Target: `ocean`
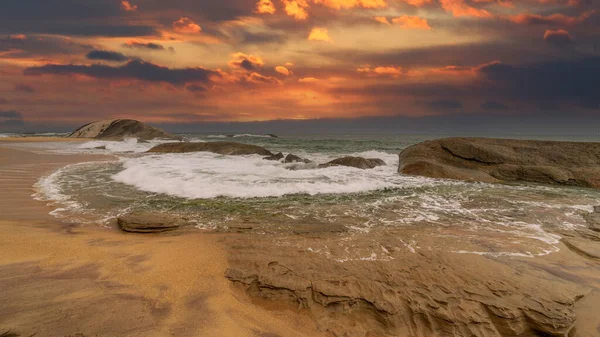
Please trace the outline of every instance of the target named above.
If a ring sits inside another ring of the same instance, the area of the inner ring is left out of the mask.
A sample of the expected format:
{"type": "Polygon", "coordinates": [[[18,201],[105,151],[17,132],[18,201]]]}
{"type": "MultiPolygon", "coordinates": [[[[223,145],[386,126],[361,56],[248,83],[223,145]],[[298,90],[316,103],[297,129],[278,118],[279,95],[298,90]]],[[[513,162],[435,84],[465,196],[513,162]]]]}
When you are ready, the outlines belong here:
{"type": "MultiPolygon", "coordinates": [[[[94,141],[83,143],[46,143],[42,150],[63,153],[94,153],[116,155],[116,161],[75,164],[65,167],[41,179],[36,186],[35,198],[45,201],[54,207],[52,214],[64,220],[96,226],[115,227],[115,217],[134,211],[148,211],[174,214],[188,219],[200,231],[226,231],[244,224],[255,232],[267,235],[286,232],[305,226],[316,228],[344,228],[339,241],[346,246],[334,257],[339,260],[392,258],[389,248],[379,245],[377,239],[403,232],[402,247],[394,247],[415,252],[422,249],[497,256],[516,256],[535,257],[557,251],[560,238],[557,233],[587,227],[583,216],[600,203],[600,190],[521,183],[507,184],[474,183],[410,176],[398,173],[398,154],[408,146],[445,135],[385,135],[369,134],[329,135],[307,134],[280,135],[276,138],[261,135],[241,134],[230,137],[224,134],[184,134],[191,141],[231,140],[262,146],[274,152],[291,153],[318,163],[349,155],[382,159],[387,165],[368,170],[345,167],[316,168],[314,164],[288,164],[265,160],[258,156],[226,156],[203,152],[179,154],[149,154],[145,152],[159,142],[154,141],[146,143],[132,139],[121,142],[94,141]],[[427,236],[441,236],[453,238],[445,247],[427,246],[427,236]],[[353,241],[373,240],[370,251],[352,251],[353,241]]],[[[330,254],[327,247],[316,247],[302,247],[321,254],[330,254]]],[[[560,140],[583,140],[576,137],[560,137],[560,140]]],[[[558,137],[524,137],[519,138],[554,139],[558,137]]],[[[33,143],[22,146],[41,146],[33,143]]]]}

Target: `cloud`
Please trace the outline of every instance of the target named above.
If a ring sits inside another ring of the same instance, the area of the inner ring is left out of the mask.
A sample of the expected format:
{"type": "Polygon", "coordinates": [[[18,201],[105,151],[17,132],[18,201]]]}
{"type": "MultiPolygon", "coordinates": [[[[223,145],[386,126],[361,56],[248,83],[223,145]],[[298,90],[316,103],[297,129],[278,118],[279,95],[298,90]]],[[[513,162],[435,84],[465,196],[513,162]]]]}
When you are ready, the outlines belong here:
{"type": "Polygon", "coordinates": [[[428,23],[427,20],[416,16],[403,16],[392,19],[393,24],[394,23],[400,25],[400,27],[407,29],[421,29],[430,30],[431,28],[428,23]]]}
{"type": "Polygon", "coordinates": [[[276,66],[275,69],[277,72],[286,76],[288,76],[292,74],[286,67],[282,66],[276,66]]]}
{"type": "Polygon", "coordinates": [[[461,109],[462,107],[462,103],[456,100],[438,100],[430,102],[429,101],[428,105],[431,109],[436,110],[452,110],[461,109]]]}
{"type": "Polygon", "coordinates": [[[174,30],[179,33],[188,34],[193,34],[198,33],[202,30],[201,27],[189,18],[187,17],[182,17],[178,20],[172,23],[172,25],[174,30]]]}
{"type": "Polygon", "coordinates": [[[368,8],[383,8],[388,6],[385,0],[314,0],[314,4],[320,4],[330,8],[337,9],[345,9],[357,7],[368,8]]]}
{"type": "Polygon", "coordinates": [[[531,14],[525,13],[512,16],[508,17],[509,20],[517,24],[530,25],[571,25],[583,22],[593,15],[596,11],[587,11],[576,17],[567,16],[563,14],[554,14],[546,16],[541,15],[537,14],[531,14]]]}
{"type": "Polygon", "coordinates": [[[507,110],[508,108],[505,104],[494,101],[487,101],[482,104],[481,103],[481,108],[488,110],[507,110]]]}
{"type": "Polygon", "coordinates": [[[128,79],[152,82],[159,82],[168,83],[174,85],[182,85],[195,82],[204,83],[210,83],[213,76],[220,76],[219,73],[201,67],[191,68],[170,68],[139,60],[132,60],[125,64],[117,67],[96,64],[92,65],[78,65],[68,64],[64,65],[56,64],[48,64],[43,66],[26,68],[24,72],[25,75],[83,75],[99,79],[106,79],[110,80],[123,79],[128,79]]]}
{"type": "Polygon", "coordinates": [[[275,6],[271,0],[261,0],[257,3],[256,8],[256,12],[262,14],[273,14],[277,11],[276,10],[275,6]]]}
{"type": "Polygon", "coordinates": [[[362,73],[364,73],[372,75],[379,75],[397,77],[401,75],[402,75],[402,68],[395,66],[381,66],[373,68],[369,66],[364,66],[366,67],[361,67],[357,69],[357,72],[362,73]]]}
{"type": "Polygon", "coordinates": [[[374,20],[383,24],[390,25],[390,23],[386,17],[382,16],[376,16],[378,17],[373,17],[374,20]]]}
{"type": "Polygon", "coordinates": [[[19,112],[14,110],[6,110],[4,111],[0,110],[0,118],[15,119],[23,119],[23,115],[19,112]]]}
{"type": "Polygon", "coordinates": [[[19,92],[28,93],[32,93],[36,92],[35,88],[28,84],[17,84],[14,86],[14,90],[19,92]]]}
{"type": "Polygon", "coordinates": [[[432,0],[403,0],[407,3],[413,6],[417,7],[421,7],[425,5],[426,4],[431,3],[432,0]]]}
{"type": "Polygon", "coordinates": [[[0,98],[0,104],[7,104],[9,101],[8,100],[1,97],[0,98]]]}
{"type": "Polygon", "coordinates": [[[121,2],[121,7],[124,11],[131,12],[135,11],[139,8],[138,7],[137,5],[133,5],[129,2],[131,1],[124,0],[122,1],[121,2]]]}
{"type": "Polygon", "coordinates": [[[308,18],[308,14],[306,9],[310,6],[306,0],[282,0],[286,14],[292,17],[297,20],[304,20],[308,18]]]}
{"type": "Polygon", "coordinates": [[[230,68],[240,68],[247,71],[256,71],[264,66],[264,61],[260,58],[256,56],[252,55],[248,55],[239,52],[232,55],[230,60],[228,64],[230,68]]]}
{"type": "Polygon", "coordinates": [[[469,16],[483,18],[489,18],[493,16],[487,11],[483,9],[478,9],[470,6],[466,4],[464,0],[440,0],[443,9],[451,13],[456,17],[469,16]]]}
{"type": "Polygon", "coordinates": [[[123,62],[129,60],[129,57],[128,57],[121,53],[112,51],[100,50],[94,50],[89,52],[86,56],[87,59],[94,60],[101,60],[115,62],[123,62]]]}
{"type": "Polygon", "coordinates": [[[546,30],[544,34],[544,41],[553,46],[559,48],[567,48],[573,46],[574,42],[569,32],[561,29],[557,30],[546,30]]]}
{"type": "Polygon", "coordinates": [[[327,28],[321,27],[313,27],[309,35],[308,40],[317,41],[333,42],[329,35],[328,32],[327,28]]]}
{"type": "Polygon", "coordinates": [[[142,49],[160,51],[165,51],[167,50],[173,52],[175,51],[172,47],[166,48],[163,45],[155,43],[149,42],[129,41],[121,45],[124,47],[134,49],[142,49]]]}

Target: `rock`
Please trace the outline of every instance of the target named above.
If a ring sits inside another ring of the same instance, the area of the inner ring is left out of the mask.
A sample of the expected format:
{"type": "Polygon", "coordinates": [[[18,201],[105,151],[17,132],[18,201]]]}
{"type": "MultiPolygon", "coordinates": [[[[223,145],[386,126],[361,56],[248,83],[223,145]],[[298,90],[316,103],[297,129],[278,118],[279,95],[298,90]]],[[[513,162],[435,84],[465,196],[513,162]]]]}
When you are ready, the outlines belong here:
{"type": "Polygon", "coordinates": [[[563,238],[562,240],[565,245],[570,249],[576,253],[589,258],[596,259],[600,259],[600,242],[585,239],[581,238],[563,238]]]}
{"type": "Polygon", "coordinates": [[[284,160],[284,163],[309,163],[312,161],[305,159],[304,159],[295,155],[290,153],[290,154],[287,155],[284,160]]]}
{"type": "Polygon", "coordinates": [[[272,138],[279,138],[277,135],[273,134],[268,134],[268,136],[270,136],[272,138]]]}
{"type": "Polygon", "coordinates": [[[124,215],[117,218],[117,222],[120,228],[125,232],[140,233],[159,233],[174,230],[187,223],[184,220],[163,214],[151,213],[132,213],[130,214],[124,215]]]}
{"type": "Polygon", "coordinates": [[[265,157],[262,159],[274,161],[279,161],[284,158],[284,155],[280,152],[276,154],[268,157],[265,157]]]}
{"type": "Polygon", "coordinates": [[[595,231],[600,232],[600,206],[594,206],[594,211],[583,216],[588,223],[588,225],[590,229],[595,231]]]}
{"type": "Polygon", "coordinates": [[[89,123],[79,128],[68,136],[66,137],[75,138],[92,138],[106,140],[122,140],[125,138],[136,138],[140,140],[165,139],[174,140],[182,140],[182,138],[177,136],[172,135],[162,130],[145,124],[136,120],[122,119],[115,119],[113,120],[106,120],[89,123]]]}
{"type": "Polygon", "coordinates": [[[99,147],[94,147],[94,149],[101,150],[106,150],[106,146],[97,146],[99,147]]]}
{"type": "Polygon", "coordinates": [[[492,182],[509,181],[521,181],[600,188],[600,143],[543,141],[476,138],[447,138],[438,140],[424,142],[410,147],[400,153],[399,172],[412,175],[419,175],[434,178],[445,178],[472,181],[492,182]]]}
{"type": "Polygon", "coordinates": [[[383,160],[375,158],[371,159],[367,159],[360,157],[356,157],[348,156],[333,160],[329,162],[318,166],[320,168],[324,168],[334,166],[344,166],[353,167],[361,169],[371,169],[380,166],[387,165],[383,160]]]}
{"type": "Polygon", "coordinates": [[[272,156],[273,154],[268,150],[259,146],[233,142],[200,142],[196,143],[166,143],[158,145],[149,150],[148,152],[155,153],[176,153],[199,152],[211,152],[224,155],[250,155],[255,154],[263,156],[272,156]]]}

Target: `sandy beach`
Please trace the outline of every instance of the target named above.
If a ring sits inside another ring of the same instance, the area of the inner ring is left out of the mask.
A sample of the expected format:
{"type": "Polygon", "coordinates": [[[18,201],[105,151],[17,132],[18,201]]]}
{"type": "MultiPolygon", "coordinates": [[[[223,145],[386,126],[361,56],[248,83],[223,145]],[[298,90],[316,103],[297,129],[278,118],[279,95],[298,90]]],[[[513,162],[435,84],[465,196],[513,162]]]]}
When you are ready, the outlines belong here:
{"type": "Polygon", "coordinates": [[[44,155],[18,150],[2,148],[3,142],[57,141],[57,139],[29,138],[25,139],[2,139],[0,146],[0,208],[2,212],[0,223],[0,307],[0,333],[9,332],[22,336],[279,336],[319,336],[313,321],[306,316],[297,314],[293,307],[282,306],[274,310],[257,306],[243,292],[238,290],[223,276],[228,266],[220,235],[196,233],[181,235],[148,236],[128,235],[115,230],[58,221],[47,213],[53,209],[31,197],[32,187],[40,177],[62,166],[76,162],[111,159],[103,156],[86,156],[44,155]]]}
{"type": "MultiPolygon", "coordinates": [[[[48,214],[53,208],[32,198],[34,184],[43,176],[65,165],[82,162],[114,160],[110,155],[67,155],[34,153],[16,146],[20,139],[3,139],[0,143],[0,205],[2,212],[0,223],[0,310],[0,333],[11,332],[17,336],[230,336],[286,337],[291,336],[482,336],[546,336],[597,337],[600,333],[600,267],[597,258],[586,256],[562,243],[558,252],[534,258],[458,254],[428,250],[398,249],[405,237],[418,238],[422,247],[452,247],[451,228],[444,237],[428,237],[420,228],[407,226],[380,233],[374,230],[353,246],[356,251],[371,248],[369,238],[375,238],[394,255],[390,260],[362,259],[339,261],[303,248],[322,246],[334,247],[346,230],[336,226],[322,228],[290,225],[286,232],[265,235],[246,223],[225,232],[186,230],[157,235],[128,234],[111,227],[91,226],[63,219],[59,220],[48,214]]],[[[597,240],[594,233],[565,233],[575,240],[597,240]]],[[[58,139],[30,138],[25,141],[54,142],[58,139]]],[[[482,244],[473,240],[472,250],[482,244]]]]}

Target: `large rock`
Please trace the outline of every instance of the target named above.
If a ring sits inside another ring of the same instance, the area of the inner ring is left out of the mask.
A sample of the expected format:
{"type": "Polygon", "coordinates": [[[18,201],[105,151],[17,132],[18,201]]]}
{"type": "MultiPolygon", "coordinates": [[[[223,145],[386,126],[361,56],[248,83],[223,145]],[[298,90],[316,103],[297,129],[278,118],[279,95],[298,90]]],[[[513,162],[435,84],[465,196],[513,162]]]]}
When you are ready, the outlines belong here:
{"type": "Polygon", "coordinates": [[[68,136],[71,138],[92,138],[104,140],[122,140],[125,138],[136,138],[142,140],[162,139],[179,140],[183,138],[172,135],[162,130],[145,124],[136,120],[122,119],[115,119],[113,120],[106,120],[93,122],[82,126],[68,136]]]}
{"type": "Polygon", "coordinates": [[[287,155],[284,160],[284,163],[310,163],[311,161],[307,159],[304,159],[291,153],[287,155]]]}
{"type": "Polygon", "coordinates": [[[521,181],[600,188],[600,143],[543,141],[475,138],[449,138],[425,142],[409,147],[400,153],[399,172],[407,174],[438,178],[446,178],[473,181],[491,182],[508,181],[521,181]]]}
{"type": "Polygon", "coordinates": [[[259,146],[233,142],[200,142],[196,143],[166,143],[158,145],[149,150],[148,152],[159,153],[176,153],[199,152],[211,152],[224,155],[250,155],[255,154],[263,156],[272,156],[273,154],[268,150],[259,146]]]}
{"type": "Polygon", "coordinates": [[[123,231],[135,233],[159,233],[174,230],[187,223],[184,220],[163,214],[151,213],[132,213],[130,214],[124,215],[117,218],[117,222],[119,226],[123,231]]]}
{"type": "Polygon", "coordinates": [[[333,160],[329,162],[318,166],[320,168],[324,168],[334,166],[345,166],[357,168],[362,169],[371,169],[380,166],[387,165],[383,160],[375,158],[370,159],[366,159],[361,157],[356,157],[348,156],[333,160]]]}

